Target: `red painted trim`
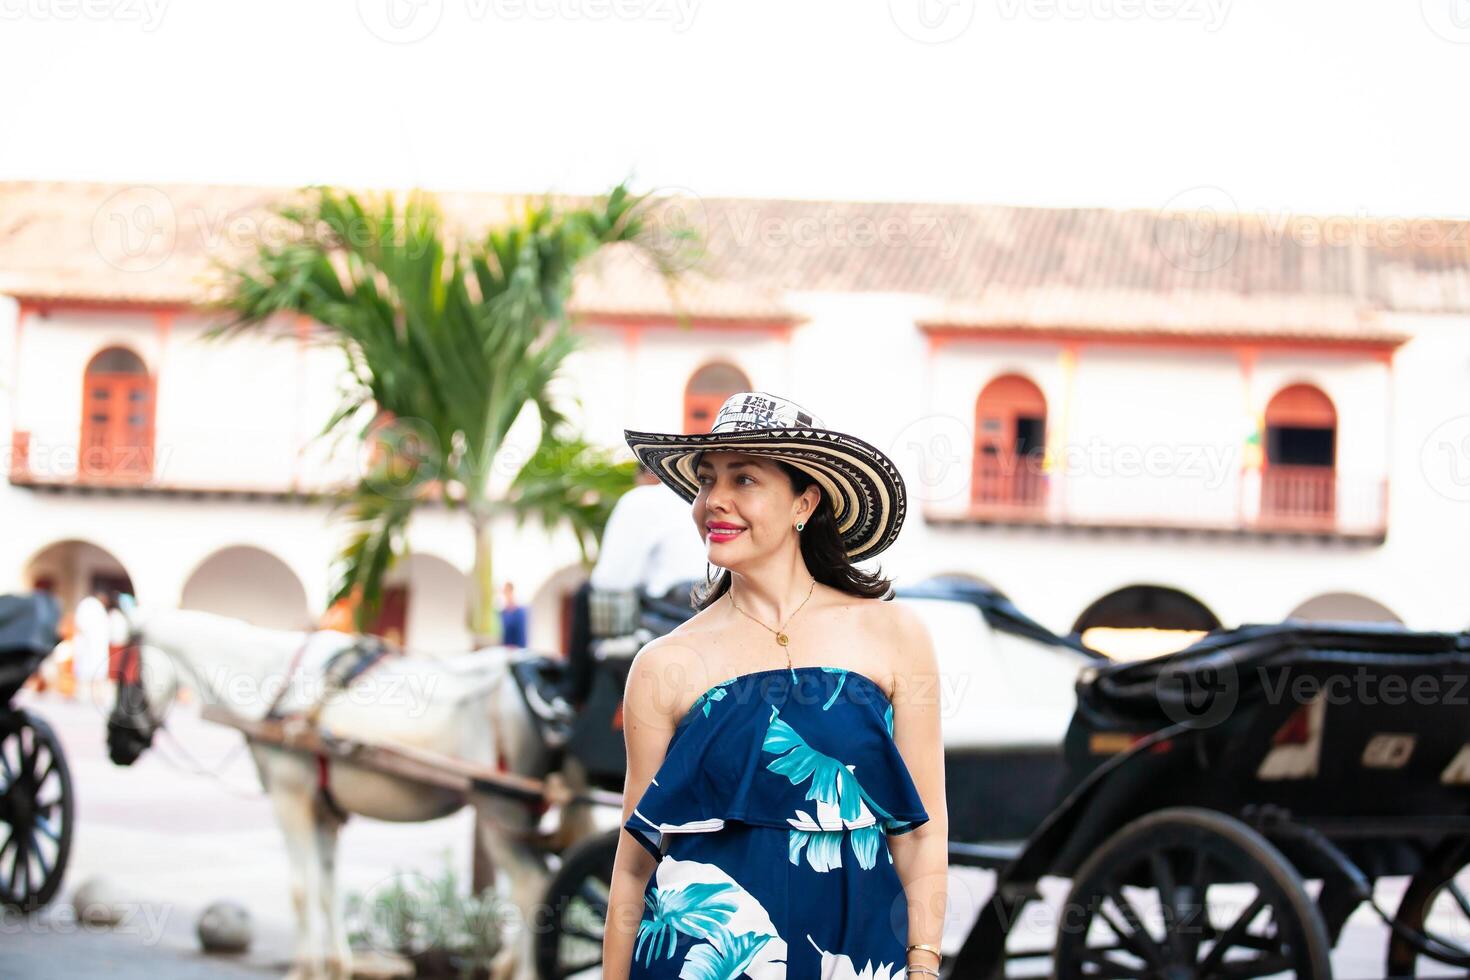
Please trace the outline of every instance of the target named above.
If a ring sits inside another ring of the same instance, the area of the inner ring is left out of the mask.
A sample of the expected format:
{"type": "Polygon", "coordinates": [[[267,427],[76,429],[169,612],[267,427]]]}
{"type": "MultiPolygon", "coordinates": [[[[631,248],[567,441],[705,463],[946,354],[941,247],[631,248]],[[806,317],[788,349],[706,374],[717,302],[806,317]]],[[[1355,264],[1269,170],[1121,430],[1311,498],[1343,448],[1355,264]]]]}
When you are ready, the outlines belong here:
{"type": "MultiPolygon", "coordinates": [[[[705,329],[716,331],[758,331],[787,336],[796,325],[806,322],[806,318],[795,317],[788,319],[691,316],[688,321],[689,328],[698,330],[705,329]]],[[[668,315],[614,314],[602,314],[591,311],[578,311],[576,318],[582,326],[601,326],[651,328],[684,328],[676,317],[668,315]]]]}
{"type": "Polygon", "coordinates": [[[1253,336],[1219,334],[1198,336],[1185,336],[1140,330],[1122,334],[1105,333],[1078,328],[1052,330],[1021,327],[992,328],[927,325],[921,321],[916,325],[928,337],[933,349],[963,341],[981,344],[1008,342],[1032,344],[1075,344],[1079,349],[1121,346],[1147,347],[1153,349],[1179,348],[1188,350],[1237,348],[1244,342],[1257,349],[1321,350],[1358,353],[1380,359],[1389,355],[1410,338],[1378,340],[1253,336]]]}
{"type": "MultiPolygon", "coordinates": [[[[29,309],[42,315],[63,311],[136,314],[183,313],[209,314],[215,311],[208,306],[185,302],[177,302],[62,299],[16,295],[12,297],[29,309]]],[[[764,317],[748,318],[737,316],[691,316],[688,320],[689,329],[723,331],[761,331],[788,338],[796,325],[806,322],[807,318],[794,316],[788,319],[764,317]]],[[[676,316],[663,314],[600,313],[594,310],[577,310],[573,322],[583,326],[600,326],[644,328],[684,328],[676,316]]]]}
{"type": "Polygon", "coordinates": [[[176,302],[97,300],[69,299],[53,299],[41,297],[12,296],[26,308],[43,316],[56,312],[73,311],[95,313],[119,313],[145,315],[166,312],[170,314],[200,312],[208,312],[207,308],[194,304],[176,302]]]}

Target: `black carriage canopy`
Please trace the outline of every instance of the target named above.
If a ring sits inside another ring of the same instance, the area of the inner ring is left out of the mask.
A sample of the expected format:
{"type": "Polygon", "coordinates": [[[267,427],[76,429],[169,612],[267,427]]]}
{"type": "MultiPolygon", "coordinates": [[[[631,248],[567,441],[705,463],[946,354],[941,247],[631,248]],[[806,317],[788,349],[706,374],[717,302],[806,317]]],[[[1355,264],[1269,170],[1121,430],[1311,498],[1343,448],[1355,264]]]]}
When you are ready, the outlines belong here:
{"type": "MultiPolygon", "coordinates": [[[[1210,697],[1223,696],[1234,706],[1282,696],[1281,684],[1290,683],[1293,667],[1299,675],[1327,665],[1340,675],[1366,677],[1372,672],[1432,673],[1445,687],[1439,693],[1446,698],[1454,696],[1453,685],[1470,674],[1470,632],[1415,631],[1398,624],[1287,620],[1276,624],[1246,624],[1233,629],[1213,631],[1182,651],[1152,659],[1111,664],[1091,669],[1077,684],[1078,715],[1099,729],[1157,730],[1209,712],[1210,697]]],[[[1343,698],[1355,695],[1351,685],[1338,690],[1343,698]]],[[[1470,686],[1457,696],[1470,699],[1470,686]]]]}
{"type": "Polygon", "coordinates": [[[24,595],[0,595],[0,655],[45,655],[58,643],[57,628],[59,617],[59,607],[53,596],[43,592],[24,595]]]}
{"type": "Polygon", "coordinates": [[[59,606],[53,595],[38,592],[26,595],[0,595],[0,704],[7,704],[58,641],[57,628],[60,616],[59,606]]]}

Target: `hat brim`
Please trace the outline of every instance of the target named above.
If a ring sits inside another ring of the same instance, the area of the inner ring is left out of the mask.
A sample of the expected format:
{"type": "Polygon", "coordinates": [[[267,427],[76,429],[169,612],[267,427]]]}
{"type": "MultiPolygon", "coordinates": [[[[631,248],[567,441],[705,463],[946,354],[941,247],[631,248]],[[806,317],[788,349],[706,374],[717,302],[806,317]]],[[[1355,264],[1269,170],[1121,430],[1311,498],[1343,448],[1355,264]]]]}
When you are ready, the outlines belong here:
{"type": "Polygon", "coordinates": [[[848,434],[825,429],[797,428],[755,429],[719,433],[681,434],[624,430],[625,438],[636,457],[686,502],[692,502],[700,490],[694,467],[698,452],[717,450],[775,457],[810,474],[830,500],[841,539],[850,561],[857,562],[872,557],[893,544],[907,515],[905,483],[891,459],[872,445],[848,434]]]}

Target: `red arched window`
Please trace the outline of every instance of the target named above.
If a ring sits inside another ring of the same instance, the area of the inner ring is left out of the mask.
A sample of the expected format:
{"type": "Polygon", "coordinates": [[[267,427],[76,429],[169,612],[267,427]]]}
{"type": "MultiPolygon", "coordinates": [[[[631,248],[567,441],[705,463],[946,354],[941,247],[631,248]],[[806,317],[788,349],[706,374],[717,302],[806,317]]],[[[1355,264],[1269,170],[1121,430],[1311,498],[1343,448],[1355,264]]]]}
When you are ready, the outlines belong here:
{"type": "Polygon", "coordinates": [[[1332,524],[1335,512],[1336,482],[1335,470],[1336,414],[1331,401],[1320,389],[1308,384],[1295,384],[1280,391],[1269,401],[1265,414],[1265,448],[1262,481],[1261,516],[1272,521],[1313,525],[1332,524]]]}
{"type": "Polygon", "coordinates": [[[1046,402],[1041,390],[1031,381],[1015,374],[994,378],[984,387],[976,401],[974,464],[972,476],[972,503],[980,509],[1039,508],[1045,504],[1046,488],[1041,465],[1046,441],[1046,402]]]}
{"type": "Polygon", "coordinates": [[[697,370],[691,378],[686,388],[684,399],[684,427],[682,431],[686,434],[702,434],[710,430],[720,407],[729,396],[738,392],[753,390],[748,378],[740,369],[728,364],[717,363],[707,365],[697,370]]]}
{"type": "Polygon", "coordinates": [[[103,350],[87,365],[84,380],[82,425],[77,473],[82,479],[145,480],[152,476],[154,449],[154,386],[141,359],[130,350],[115,347],[103,350]]]}

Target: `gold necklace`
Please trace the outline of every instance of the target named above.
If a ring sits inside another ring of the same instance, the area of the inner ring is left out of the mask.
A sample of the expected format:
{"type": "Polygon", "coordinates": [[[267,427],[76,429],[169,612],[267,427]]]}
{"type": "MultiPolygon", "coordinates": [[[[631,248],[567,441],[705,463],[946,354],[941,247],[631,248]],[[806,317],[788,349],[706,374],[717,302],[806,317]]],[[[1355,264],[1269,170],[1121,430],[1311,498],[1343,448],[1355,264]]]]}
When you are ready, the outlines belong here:
{"type": "Polygon", "coordinates": [[[788,667],[794,669],[791,660],[789,650],[789,638],[784,631],[786,626],[809,600],[814,590],[816,581],[814,578],[809,588],[808,595],[782,626],[781,630],[775,630],[739,608],[735,599],[733,581],[731,583],[729,593],[732,604],[736,610],[776,635],[776,641],[786,652],[788,663],[788,667]]]}

